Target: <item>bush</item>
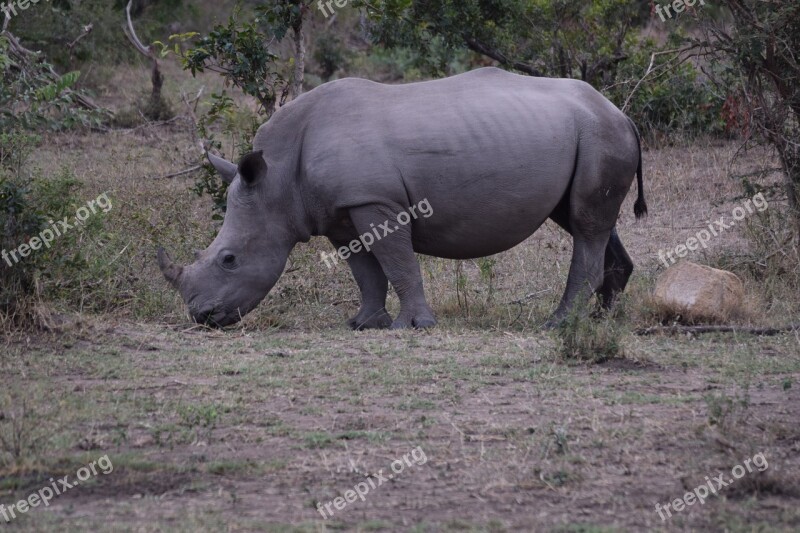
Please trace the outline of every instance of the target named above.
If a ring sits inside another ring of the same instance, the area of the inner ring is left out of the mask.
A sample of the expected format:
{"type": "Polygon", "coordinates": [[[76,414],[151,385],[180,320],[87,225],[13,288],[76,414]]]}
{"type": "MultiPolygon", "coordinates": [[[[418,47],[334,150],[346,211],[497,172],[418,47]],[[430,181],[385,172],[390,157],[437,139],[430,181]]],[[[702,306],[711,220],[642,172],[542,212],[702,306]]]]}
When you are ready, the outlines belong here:
{"type": "Polygon", "coordinates": [[[33,292],[34,270],[32,263],[8,264],[7,251],[15,249],[18,244],[39,233],[45,221],[32,204],[32,185],[20,176],[20,170],[25,161],[24,157],[28,147],[39,141],[37,136],[11,133],[0,135],[0,227],[2,231],[0,237],[3,259],[0,263],[0,313],[13,314],[20,303],[20,295],[29,295],[33,292]]]}
{"type": "Polygon", "coordinates": [[[30,325],[35,302],[44,297],[84,304],[91,294],[86,288],[98,278],[98,266],[108,268],[109,262],[105,256],[90,260],[91,244],[101,242],[105,237],[103,217],[91,216],[79,224],[76,219],[79,208],[88,204],[78,196],[81,185],[68,170],[47,178],[27,170],[27,154],[31,154],[39,141],[38,136],[17,132],[0,135],[0,241],[2,245],[2,258],[0,262],[0,322],[10,321],[17,326],[30,325]],[[65,217],[74,227],[61,233],[54,230],[65,217]],[[48,230],[53,237],[46,246],[41,238],[48,230]],[[22,253],[22,244],[29,248],[22,253]]]}
{"type": "MultiPolygon", "coordinates": [[[[723,135],[726,129],[723,114],[724,96],[716,93],[713,84],[708,80],[699,76],[696,68],[689,61],[676,67],[669,67],[665,62],[674,56],[658,56],[651,74],[643,81],[630,99],[626,112],[636,124],[643,136],[651,140],[663,136],[676,136],[723,135]]],[[[637,84],[647,71],[652,53],[659,51],[652,42],[646,41],[634,52],[631,58],[620,65],[619,78],[625,81],[606,90],[606,95],[621,109],[637,84]]]]}
{"type": "Polygon", "coordinates": [[[757,173],[755,183],[746,178],[742,178],[744,191],[743,198],[750,198],[759,192],[769,199],[769,208],[755,213],[744,221],[742,232],[749,245],[743,252],[720,255],[712,266],[732,271],[747,280],[751,280],[759,286],[765,300],[766,307],[778,315],[785,315],[790,322],[800,311],[798,299],[786,296],[800,294],[800,244],[797,240],[791,210],[783,200],[785,196],[784,189],[778,185],[762,186],[758,182],[767,181],[766,176],[772,173],[769,168],[757,173]]]}
{"type": "Polygon", "coordinates": [[[601,363],[623,355],[621,340],[622,335],[619,327],[608,313],[603,312],[601,316],[592,319],[588,310],[588,304],[574,306],[561,324],[554,330],[558,356],[565,360],[597,363],[601,363]]]}

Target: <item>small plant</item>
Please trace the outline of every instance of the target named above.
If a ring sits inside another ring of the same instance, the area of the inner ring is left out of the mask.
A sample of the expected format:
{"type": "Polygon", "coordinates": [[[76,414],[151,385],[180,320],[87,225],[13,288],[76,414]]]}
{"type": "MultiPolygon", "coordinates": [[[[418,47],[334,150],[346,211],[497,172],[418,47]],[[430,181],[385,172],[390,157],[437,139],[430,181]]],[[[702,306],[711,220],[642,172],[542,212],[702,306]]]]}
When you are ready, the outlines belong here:
{"type": "MultiPolygon", "coordinates": [[[[751,244],[750,248],[751,252],[744,262],[749,274],[763,286],[771,304],[791,305],[791,300],[786,298],[786,294],[796,294],[800,287],[800,247],[798,247],[798,238],[793,227],[791,209],[784,207],[777,201],[771,201],[770,208],[754,214],[754,217],[745,222],[744,235],[751,244]]],[[[745,194],[749,194],[757,188],[745,185],[745,194]]],[[[790,314],[795,310],[789,310],[790,314]]],[[[781,197],[776,195],[776,199],[781,197]]]]}
{"type": "Polygon", "coordinates": [[[722,431],[731,431],[739,422],[743,422],[747,415],[747,411],[750,405],[749,389],[745,388],[743,395],[736,394],[736,396],[731,397],[723,393],[706,395],[704,399],[707,405],[708,411],[708,422],[709,426],[715,426],[722,431]]]}
{"type": "Polygon", "coordinates": [[[565,427],[557,426],[552,427],[554,442],[556,448],[556,452],[561,455],[568,453],[569,449],[569,440],[567,430],[565,427]]]}
{"type": "Polygon", "coordinates": [[[564,360],[583,361],[595,363],[601,363],[623,355],[620,328],[608,314],[604,313],[594,318],[590,315],[587,305],[580,305],[576,304],[555,331],[558,355],[564,360]]]}
{"type": "Polygon", "coordinates": [[[37,459],[47,449],[51,442],[63,429],[63,414],[61,401],[51,398],[33,400],[29,397],[37,393],[48,396],[46,391],[39,390],[33,391],[28,388],[20,389],[15,387],[0,394],[0,469],[15,466],[19,467],[35,463],[37,459]]]}
{"type": "Polygon", "coordinates": [[[183,424],[192,427],[200,427],[212,429],[215,427],[220,413],[220,406],[215,404],[199,405],[190,404],[184,407],[179,410],[183,424]]]}
{"type": "Polygon", "coordinates": [[[495,258],[481,258],[477,260],[477,264],[480,271],[481,280],[488,286],[487,297],[487,301],[491,301],[494,294],[494,290],[495,268],[497,261],[495,258]]]}
{"type": "Polygon", "coordinates": [[[456,269],[455,273],[456,279],[456,294],[459,308],[463,308],[467,316],[469,316],[469,309],[468,294],[467,290],[468,286],[468,278],[464,272],[462,260],[456,263],[456,269]],[[463,306],[462,303],[462,296],[463,298],[463,306]]]}

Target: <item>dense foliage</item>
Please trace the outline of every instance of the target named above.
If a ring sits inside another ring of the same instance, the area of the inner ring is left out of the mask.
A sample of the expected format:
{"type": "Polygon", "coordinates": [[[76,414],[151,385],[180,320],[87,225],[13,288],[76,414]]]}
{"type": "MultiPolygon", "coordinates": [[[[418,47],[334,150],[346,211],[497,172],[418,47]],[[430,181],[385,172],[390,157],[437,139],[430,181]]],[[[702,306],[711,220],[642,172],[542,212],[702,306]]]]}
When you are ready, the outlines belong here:
{"type": "Polygon", "coordinates": [[[21,47],[13,36],[6,34],[0,34],[0,106],[0,131],[10,131],[16,129],[62,129],[80,125],[98,125],[102,118],[102,113],[91,105],[84,94],[72,90],[79,78],[81,72],[75,71],[59,76],[53,68],[40,54],[31,52],[21,47]]]}
{"type": "MultiPolygon", "coordinates": [[[[99,217],[88,218],[85,223],[75,224],[75,213],[81,202],[78,198],[80,184],[66,168],[55,176],[44,176],[27,164],[41,140],[37,135],[16,132],[0,134],[0,253],[0,316],[25,320],[31,311],[29,304],[39,298],[57,296],[78,304],[85,296],[85,285],[98,272],[89,267],[91,253],[86,241],[98,239],[102,240],[103,224],[99,217]],[[61,220],[72,221],[73,228],[60,234],[53,230],[61,220]],[[45,244],[41,238],[44,232],[58,241],[57,245],[45,244]],[[26,245],[30,250],[19,251],[26,245]]],[[[103,267],[107,269],[107,261],[101,260],[103,267]]]]}
{"type": "Polygon", "coordinates": [[[731,17],[730,21],[721,21],[708,15],[703,18],[704,40],[695,40],[694,45],[711,59],[726,78],[715,77],[721,85],[732,78],[739,82],[731,88],[728,103],[732,111],[730,121],[745,137],[757,136],[774,146],[781,160],[786,178],[786,192],[796,223],[796,235],[800,237],[800,63],[797,54],[800,49],[800,4],[794,0],[776,0],[769,2],[754,0],[726,0],[721,4],[728,8],[731,17]]]}

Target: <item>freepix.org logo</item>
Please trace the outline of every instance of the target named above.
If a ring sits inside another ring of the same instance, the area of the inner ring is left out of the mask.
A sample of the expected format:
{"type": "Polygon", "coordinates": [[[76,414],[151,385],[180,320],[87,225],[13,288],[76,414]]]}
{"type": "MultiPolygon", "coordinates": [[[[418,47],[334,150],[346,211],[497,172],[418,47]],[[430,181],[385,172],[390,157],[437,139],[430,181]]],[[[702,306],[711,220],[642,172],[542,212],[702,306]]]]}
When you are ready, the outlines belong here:
{"type": "Polygon", "coordinates": [[[426,464],[428,460],[427,456],[422,447],[418,446],[408,453],[393,461],[390,466],[392,474],[383,475],[384,470],[382,469],[375,474],[363,481],[355,485],[352,489],[346,490],[342,496],[337,497],[323,505],[321,502],[317,503],[317,509],[321,516],[326,520],[333,516],[334,512],[334,508],[339,511],[344,510],[347,505],[356,502],[357,498],[363,502],[371,490],[375,490],[384,484],[393,479],[407,468],[417,465],[418,466],[426,464]]]}
{"type": "Polygon", "coordinates": [[[702,6],[706,5],[704,0],[674,0],[673,2],[662,5],[657,3],[655,5],[655,10],[662,22],[665,22],[667,18],[671,19],[673,16],[671,10],[675,11],[676,16],[684,11],[688,8],[692,8],[696,5],[702,6]]]}
{"type": "Polygon", "coordinates": [[[75,474],[78,480],[71,480],[69,475],[56,479],[50,478],[50,485],[30,494],[27,498],[10,505],[0,504],[0,515],[7,523],[16,518],[18,513],[25,514],[32,508],[42,505],[47,508],[53,498],[60,495],[99,474],[107,475],[113,471],[114,467],[107,454],[78,469],[75,474]]]}
{"type": "MultiPolygon", "coordinates": [[[[0,10],[3,14],[3,18],[11,20],[10,19],[19,14],[19,11],[25,11],[32,5],[38,4],[41,0],[17,0],[13,1],[0,3],[0,10]]],[[[51,0],[43,0],[48,2],[51,0]]]]}
{"type": "Polygon", "coordinates": [[[112,209],[113,205],[107,194],[103,193],[98,197],[77,209],[74,220],[70,221],[68,216],[59,221],[48,221],[49,227],[41,231],[37,236],[33,237],[26,243],[22,244],[15,249],[10,251],[4,249],[0,254],[8,266],[13,266],[29,255],[34,251],[41,249],[43,246],[49,249],[53,241],[75,227],[81,225],[99,210],[105,214],[112,209]]]}
{"type": "Polygon", "coordinates": [[[403,226],[407,225],[418,218],[417,209],[424,218],[429,218],[433,213],[433,209],[426,197],[415,205],[409,206],[409,212],[401,211],[396,217],[396,224],[391,228],[391,221],[387,220],[375,227],[374,223],[370,223],[370,231],[363,234],[345,246],[342,246],[332,253],[321,252],[321,259],[329,269],[333,268],[339,261],[339,259],[345,260],[349,258],[351,254],[359,253],[362,249],[368,253],[373,244],[388,236],[398,230],[403,226]]]}
{"type": "Polygon", "coordinates": [[[689,252],[698,250],[699,247],[706,248],[712,237],[716,237],[726,230],[734,227],[737,221],[741,221],[754,212],[753,207],[754,205],[757,212],[762,212],[770,206],[761,192],[749,199],[747,199],[743,206],[738,206],[732,210],[732,216],[733,220],[726,223],[724,216],[713,222],[707,221],[708,229],[703,229],[697,232],[694,237],[688,238],[684,244],[680,244],[671,249],[667,250],[660,249],[658,252],[659,259],[668,267],[677,261],[675,256],[680,259],[687,256],[689,252]]]}

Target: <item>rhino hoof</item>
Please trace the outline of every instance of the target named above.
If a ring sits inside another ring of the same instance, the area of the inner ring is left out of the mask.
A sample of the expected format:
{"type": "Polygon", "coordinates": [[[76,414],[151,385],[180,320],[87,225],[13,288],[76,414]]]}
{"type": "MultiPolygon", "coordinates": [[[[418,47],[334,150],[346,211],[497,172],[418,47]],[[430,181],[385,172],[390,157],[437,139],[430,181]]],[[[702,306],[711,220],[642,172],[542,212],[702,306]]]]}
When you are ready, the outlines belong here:
{"type": "Polygon", "coordinates": [[[380,311],[367,314],[368,313],[360,313],[356,316],[348,320],[348,324],[351,329],[358,331],[368,329],[384,329],[390,327],[392,323],[392,318],[385,309],[381,309],[380,311]]]}
{"type": "Polygon", "coordinates": [[[424,329],[431,328],[437,325],[437,321],[432,317],[430,318],[418,318],[420,319],[414,318],[413,323],[414,327],[418,329],[424,329]]]}
{"type": "Polygon", "coordinates": [[[436,326],[437,322],[435,318],[431,315],[420,315],[412,317],[411,320],[399,318],[392,323],[391,329],[408,329],[412,328],[417,329],[427,329],[436,326]]]}
{"type": "Polygon", "coordinates": [[[541,327],[546,330],[554,330],[560,327],[564,323],[564,318],[560,318],[552,317],[541,327]]]}

